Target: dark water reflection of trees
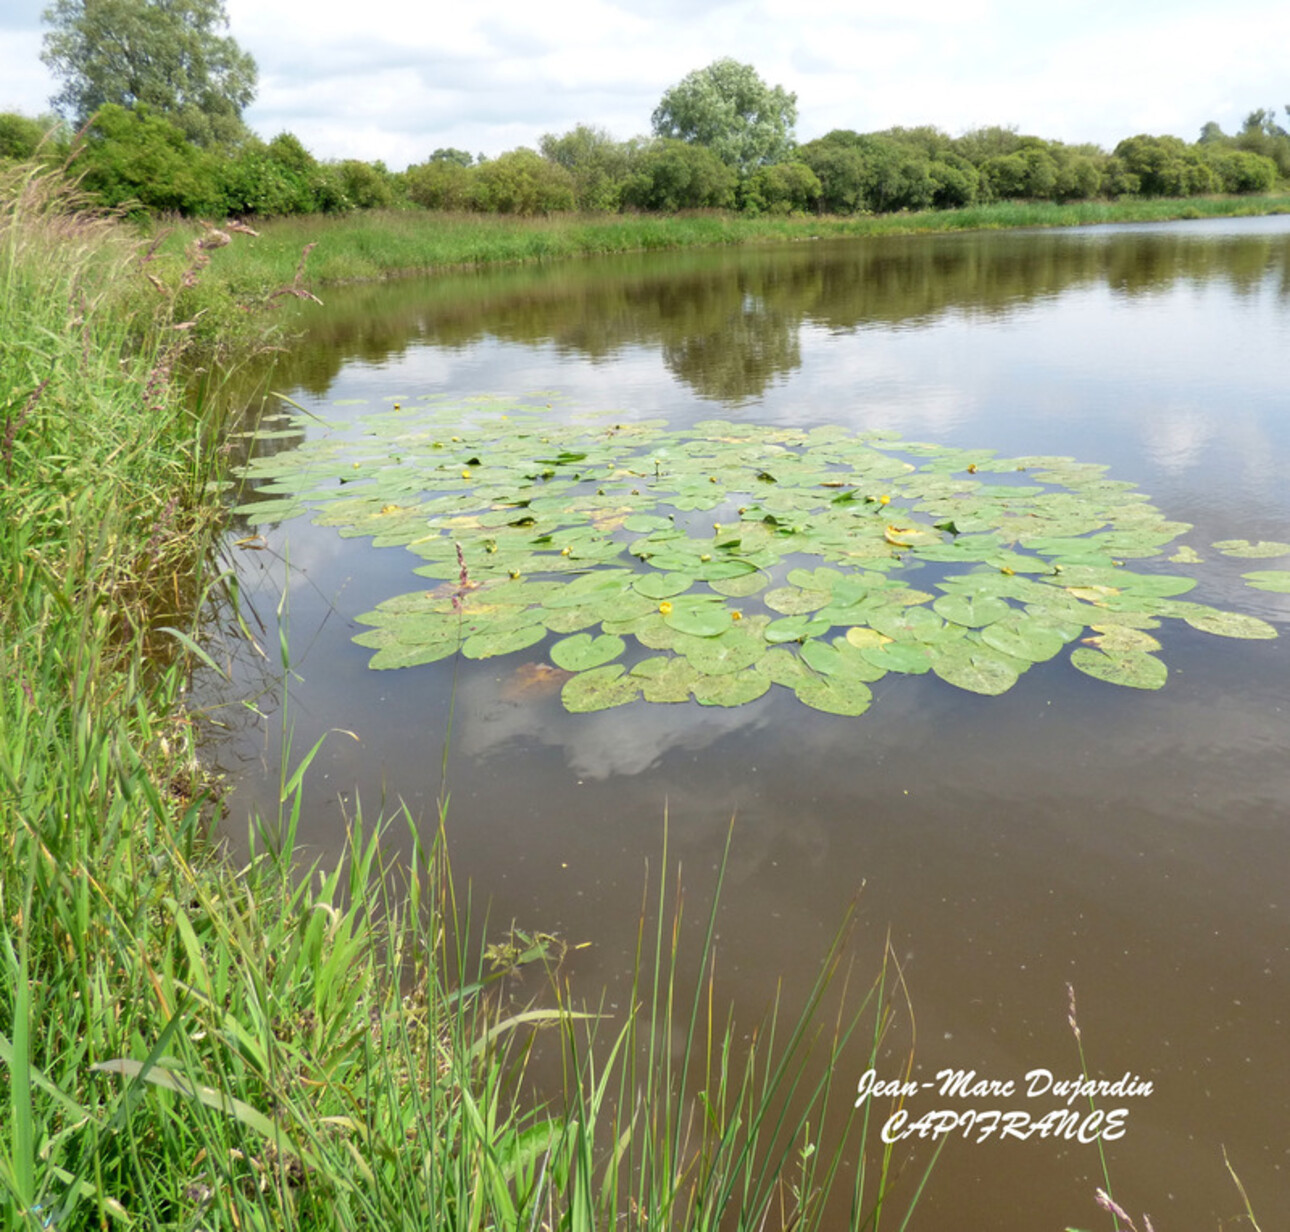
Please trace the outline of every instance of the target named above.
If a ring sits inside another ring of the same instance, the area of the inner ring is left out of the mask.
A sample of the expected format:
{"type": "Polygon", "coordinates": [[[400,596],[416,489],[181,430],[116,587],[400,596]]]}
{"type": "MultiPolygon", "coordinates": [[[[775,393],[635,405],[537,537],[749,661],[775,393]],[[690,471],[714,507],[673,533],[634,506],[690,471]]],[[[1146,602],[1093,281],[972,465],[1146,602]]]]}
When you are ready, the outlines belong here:
{"type": "Polygon", "coordinates": [[[419,345],[459,350],[488,338],[555,349],[593,362],[613,358],[629,347],[659,348],[668,369],[701,396],[731,407],[759,397],[770,383],[799,367],[803,325],[841,333],[873,326],[924,326],[951,312],[1003,317],[1029,303],[1083,287],[1104,285],[1120,296],[1155,294],[1180,284],[1222,283],[1243,296],[1272,281],[1279,295],[1290,299],[1290,237],[1270,234],[1216,239],[1193,234],[1129,231],[1109,235],[1080,232],[970,234],[801,243],[771,248],[640,255],[466,272],[328,290],[325,306],[304,309],[298,323],[310,331],[305,342],[277,359],[274,384],[324,394],[344,365],[356,360],[378,365],[419,345]]]}

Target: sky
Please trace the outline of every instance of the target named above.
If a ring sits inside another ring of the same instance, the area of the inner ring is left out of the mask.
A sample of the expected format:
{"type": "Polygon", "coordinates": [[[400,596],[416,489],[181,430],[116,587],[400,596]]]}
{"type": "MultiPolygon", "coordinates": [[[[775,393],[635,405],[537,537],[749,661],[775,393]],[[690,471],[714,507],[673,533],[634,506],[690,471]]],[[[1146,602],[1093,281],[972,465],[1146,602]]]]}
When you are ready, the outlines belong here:
{"type": "MultiPolygon", "coordinates": [[[[445,146],[493,156],[585,122],[621,140],[650,132],[650,116],[664,92],[690,72],[726,56],[753,65],[764,80],[797,94],[797,138],[804,142],[840,127],[863,132],[929,123],[953,135],[984,125],[1005,125],[1052,140],[1095,143],[1107,149],[1135,133],[1172,134],[1194,141],[1207,120],[1233,132],[1253,109],[1290,105],[1290,4],[1279,0],[1096,0],[1054,6],[1022,0],[578,0],[225,0],[230,33],[259,63],[258,96],[244,118],[263,139],[293,131],[317,157],[379,159],[397,171],[445,146]]],[[[37,115],[58,86],[39,60],[44,0],[0,0],[0,110],[37,115]]]]}

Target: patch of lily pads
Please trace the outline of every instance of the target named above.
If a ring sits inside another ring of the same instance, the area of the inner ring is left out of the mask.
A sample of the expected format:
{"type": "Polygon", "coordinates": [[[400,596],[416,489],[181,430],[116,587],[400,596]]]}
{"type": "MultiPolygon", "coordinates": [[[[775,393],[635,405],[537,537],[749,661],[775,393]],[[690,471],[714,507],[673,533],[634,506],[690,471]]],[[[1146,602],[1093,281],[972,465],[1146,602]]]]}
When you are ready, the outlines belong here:
{"type": "MultiPolygon", "coordinates": [[[[289,450],[254,459],[245,470],[246,501],[234,511],[255,526],[309,513],[317,523],[411,553],[425,585],[358,617],[373,669],[415,666],[461,654],[470,659],[543,652],[565,674],[562,702],[572,712],[592,712],[636,701],[742,706],[780,687],[819,711],[858,716],[873,702],[872,684],[889,674],[930,676],[985,697],[1005,693],[1024,673],[1065,653],[1070,665],[1094,679],[1134,689],[1160,689],[1169,675],[1154,630],[1170,619],[1223,638],[1275,638],[1267,620],[1183,599],[1197,578],[1141,565],[1168,552],[1171,564],[1202,563],[1189,545],[1169,549],[1191,526],[1168,519],[1128,483],[1107,478],[1107,468],[1064,457],[1013,457],[828,426],[802,430],[712,419],[675,432],[662,420],[615,422],[610,416],[555,423],[545,407],[474,400],[401,404],[289,450]]],[[[1213,545],[1227,556],[1268,557],[1290,552],[1290,545],[1230,540],[1213,545]]],[[[1261,570],[1243,575],[1251,586],[1290,594],[1290,571],[1261,570]]]]}

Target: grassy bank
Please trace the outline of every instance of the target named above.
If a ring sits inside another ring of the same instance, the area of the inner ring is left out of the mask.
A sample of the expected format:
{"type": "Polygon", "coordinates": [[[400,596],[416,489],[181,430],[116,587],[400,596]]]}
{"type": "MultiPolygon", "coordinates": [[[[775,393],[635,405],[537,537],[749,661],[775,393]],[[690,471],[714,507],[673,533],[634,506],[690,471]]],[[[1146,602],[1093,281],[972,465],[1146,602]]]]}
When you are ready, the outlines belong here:
{"type": "MultiPolygon", "coordinates": [[[[897,982],[884,970],[846,1005],[840,934],[800,1015],[767,1023],[743,1055],[709,976],[715,915],[709,915],[696,986],[679,985],[678,904],[658,887],[642,912],[633,1013],[614,1023],[579,1009],[556,977],[557,941],[514,933],[484,956],[465,947],[476,931],[455,895],[442,846],[416,837],[418,818],[395,818],[413,831],[414,859],[396,874],[383,863],[380,823],[361,823],[337,868],[305,875],[290,861],[308,752],[282,768],[282,814],[268,821],[287,855],[264,850],[235,870],[205,843],[201,776],[182,703],[206,576],[219,425],[181,379],[197,319],[191,298],[208,250],[189,245],[168,264],[112,221],[81,214],[48,180],[22,171],[0,186],[0,809],[0,1221],[12,1228],[638,1228],[805,1227],[894,1223],[886,1152],[866,1175],[841,1084],[843,1137],[821,1144],[833,1060],[861,1036],[876,1051],[897,982]],[[565,1087],[543,1106],[526,1087],[525,1061],[539,1027],[564,1059],[565,1087]],[[526,965],[540,977],[523,993],[515,972],[526,965]]],[[[902,1189],[901,1209],[918,1201],[916,1175],[902,1189]]]]}
{"type": "Polygon", "coordinates": [[[1290,194],[1280,196],[1141,200],[1071,203],[1006,203],[955,210],[832,218],[803,217],[783,218],[717,214],[673,216],[562,216],[540,219],[421,212],[365,212],[338,218],[313,217],[270,221],[257,226],[260,236],[252,243],[230,247],[215,254],[213,271],[241,294],[250,295],[294,285],[303,248],[312,244],[303,272],[304,286],[369,280],[452,267],[691,247],[771,243],[813,239],[1035,227],[1081,226],[1101,223],[1144,222],[1290,212],[1290,194]]]}

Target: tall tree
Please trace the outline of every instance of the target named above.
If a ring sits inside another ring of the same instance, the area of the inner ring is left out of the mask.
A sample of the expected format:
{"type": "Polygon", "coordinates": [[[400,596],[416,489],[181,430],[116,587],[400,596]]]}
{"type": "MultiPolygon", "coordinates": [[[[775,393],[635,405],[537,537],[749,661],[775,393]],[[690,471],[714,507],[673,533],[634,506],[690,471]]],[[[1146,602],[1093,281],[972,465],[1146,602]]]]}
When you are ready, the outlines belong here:
{"type": "Polygon", "coordinates": [[[768,87],[752,66],[727,57],[691,73],[664,94],[652,117],[653,131],[657,137],[677,138],[708,147],[722,162],[746,176],[758,166],[783,160],[794,147],[794,127],[797,119],[796,96],[779,86],[768,87]]]}
{"type": "Polygon", "coordinates": [[[113,103],[128,109],[142,102],[175,123],[190,140],[202,146],[236,140],[245,134],[241,113],[254,97],[257,71],[254,59],[231,38],[217,33],[228,24],[223,0],[56,0],[43,14],[48,26],[41,58],[63,82],[63,89],[51,101],[60,113],[79,126],[104,104],[113,103]]]}

